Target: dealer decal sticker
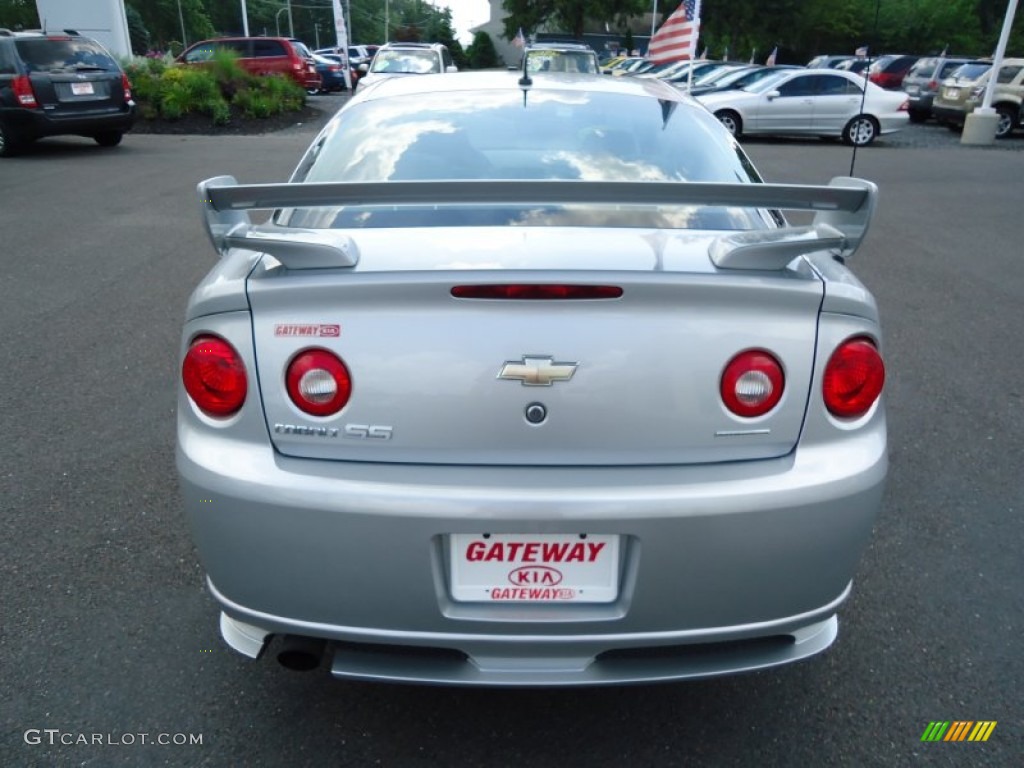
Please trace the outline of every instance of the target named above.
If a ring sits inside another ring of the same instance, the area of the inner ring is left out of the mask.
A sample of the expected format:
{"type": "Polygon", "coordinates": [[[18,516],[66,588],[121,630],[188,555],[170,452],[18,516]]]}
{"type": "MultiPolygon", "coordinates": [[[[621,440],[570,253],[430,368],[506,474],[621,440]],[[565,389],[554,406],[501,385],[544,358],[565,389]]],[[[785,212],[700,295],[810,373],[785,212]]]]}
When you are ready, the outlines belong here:
{"type": "Polygon", "coordinates": [[[336,324],[276,324],[274,331],[274,335],[278,337],[340,337],[340,325],[336,324]]]}

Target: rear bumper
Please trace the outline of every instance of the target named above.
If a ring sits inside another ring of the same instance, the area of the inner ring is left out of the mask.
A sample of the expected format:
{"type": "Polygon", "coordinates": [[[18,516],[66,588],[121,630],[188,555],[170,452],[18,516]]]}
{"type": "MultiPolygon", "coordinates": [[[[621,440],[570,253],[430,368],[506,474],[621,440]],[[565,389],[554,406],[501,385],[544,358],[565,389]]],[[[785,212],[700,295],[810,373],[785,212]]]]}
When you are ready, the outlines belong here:
{"type": "Polygon", "coordinates": [[[935,92],[927,91],[914,95],[908,94],[907,97],[910,111],[931,112],[935,92]]]}
{"type": "Polygon", "coordinates": [[[953,108],[933,103],[932,108],[932,115],[938,122],[955,125],[962,125],[965,121],[967,112],[963,109],[953,108]]]}
{"type": "Polygon", "coordinates": [[[836,448],[822,443],[779,459],[698,467],[516,468],[391,465],[288,459],[266,446],[210,437],[179,416],[178,466],[187,515],[214,595],[224,611],[223,635],[234,648],[255,657],[271,633],[324,638],[335,643],[333,674],[360,678],[483,685],[573,685],[668,680],[738,672],[789,662],[824,650],[836,636],[835,609],[843,601],[881,502],[887,465],[884,414],[878,413],[861,433],[836,448]],[[454,533],[609,533],[622,535],[619,598],[610,604],[521,606],[455,602],[449,595],[447,534],[454,533]]]}
{"type": "Polygon", "coordinates": [[[48,136],[71,135],[93,136],[99,133],[112,131],[125,132],[130,130],[136,120],[136,107],[133,101],[129,106],[118,110],[98,110],[89,112],[61,113],[51,113],[41,109],[8,109],[0,111],[0,118],[15,131],[26,138],[39,138],[48,136]]]}

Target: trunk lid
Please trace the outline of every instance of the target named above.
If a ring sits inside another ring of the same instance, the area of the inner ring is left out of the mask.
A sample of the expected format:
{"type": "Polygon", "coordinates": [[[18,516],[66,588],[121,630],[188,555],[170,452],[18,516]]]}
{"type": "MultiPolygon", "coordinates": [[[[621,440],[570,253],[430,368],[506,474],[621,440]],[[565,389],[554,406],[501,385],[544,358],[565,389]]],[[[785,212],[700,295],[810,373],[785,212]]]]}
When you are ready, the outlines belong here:
{"type": "Polygon", "coordinates": [[[395,251],[395,231],[359,232],[360,265],[352,270],[289,271],[272,268],[248,281],[260,388],[270,436],[278,451],[289,456],[353,461],[550,466],[680,464],[756,459],[786,455],[798,440],[807,403],[823,284],[808,271],[724,272],[711,267],[706,247],[716,233],[653,233],[641,230],[503,229],[402,230],[403,250],[395,251]],[[770,413],[755,420],[730,415],[718,397],[721,373],[733,355],[750,348],[768,349],[781,361],[787,378],[783,401],[770,413]],[[284,382],[288,362],[310,346],[328,349],[342,358],[352,376],[352,398],[339,414],[327,418],[305,415],[289,399],[284,382]],[[596,284],[622,287],[621,298],[576,300],[463,299],[451,296],[454,285],[496,284],[596,284]],[[541,423],[531,423],[527,410],[539,403],[546,414],[541,423]],[[546,377],[558,370],[547,385],[528,385],[523,379],[546,377]]]}

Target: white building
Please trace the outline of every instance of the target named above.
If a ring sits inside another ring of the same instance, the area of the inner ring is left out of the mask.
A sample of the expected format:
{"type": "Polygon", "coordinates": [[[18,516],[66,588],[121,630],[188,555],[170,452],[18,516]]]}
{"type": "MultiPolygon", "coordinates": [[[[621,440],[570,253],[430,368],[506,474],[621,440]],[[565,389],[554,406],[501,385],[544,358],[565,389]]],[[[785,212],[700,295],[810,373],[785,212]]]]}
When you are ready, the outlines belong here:
{"type": "Polygon", "coordinates": [[[127,21],[123,0],[36,0],[37,10],[40,22],[44,29],[49,32],[72,29],[87,37],[94,38],[115,56],[130,57],[132,53],[127,21]]]}

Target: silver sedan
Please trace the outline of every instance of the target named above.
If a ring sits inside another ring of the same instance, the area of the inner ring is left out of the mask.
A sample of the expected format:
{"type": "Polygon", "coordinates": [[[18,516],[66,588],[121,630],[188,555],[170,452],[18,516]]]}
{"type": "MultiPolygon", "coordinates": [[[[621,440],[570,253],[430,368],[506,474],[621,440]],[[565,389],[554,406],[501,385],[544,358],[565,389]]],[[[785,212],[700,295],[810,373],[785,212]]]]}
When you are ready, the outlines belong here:
{"type": "Polygon", "coordinates": [[[868,81],[862,75],[836,70],[804,70],[779,73],[775,78],[767,78],[743,89],[705,94],[697,98],[735,135],[817,136],[840,138],[848,144],[863,146],[871,144],[877,137],[903,129],[909,122],[908,100],[906,93],[885,90],[868,81]]]}
{"type": "Polygon", "coordinates": [[[177,462],[185,508],[227,644],[253,659],[269,650],[291,669],[326,667],[337,677],[465,685],[558,686],[673,680],[753,670],[803,659],[829,647],[882,498],[887,469],[881,329],[874,299],[846,266],[868,229],[877,190],[869,181],[843,177],[821,186],[765,184],[733,137],[701,106],[666,83],[594,76],[523,77],[519,71],[393,79],[352,99],[313,142],[288,183],[244,186],[223,175],[199,184],[204,223],[219,259],[188,302],[182,337],[177,462]],[[781,210],[815,211],[812,223],[792,227],[781,210]],[[249,216],[250,208],[274,211],[264,224],[249,216]]]}

